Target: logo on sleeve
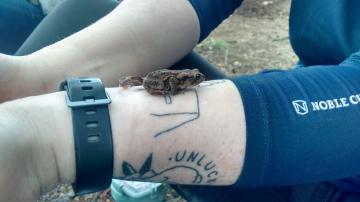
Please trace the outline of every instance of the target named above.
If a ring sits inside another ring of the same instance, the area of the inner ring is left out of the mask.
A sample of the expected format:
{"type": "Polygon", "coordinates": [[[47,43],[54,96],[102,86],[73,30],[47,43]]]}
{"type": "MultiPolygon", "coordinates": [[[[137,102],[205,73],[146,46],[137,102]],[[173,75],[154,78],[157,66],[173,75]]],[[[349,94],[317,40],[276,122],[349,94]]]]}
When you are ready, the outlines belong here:
{"type": "Polygon", "coordinates": [[[333,110],[346,108],[357,105],[360,105],[360,94],[356,94],[348,97],[344,97],[332,99],[317,101],[311,101],[307,102],[303,100],[298,100],[292,101],[292,104],[294,108],[296,113],[300,115],[305,115],[309,113],[309,111],[316,112],[333,110]]]}
{"type": "Polygon", "coordinates": [[[308,109],[306,101],[302,100],[296,100],[292,102],[294,108],[297,114],[301,115],[305,115],[308,114],[309,110],[308,112],[308,109]]]}

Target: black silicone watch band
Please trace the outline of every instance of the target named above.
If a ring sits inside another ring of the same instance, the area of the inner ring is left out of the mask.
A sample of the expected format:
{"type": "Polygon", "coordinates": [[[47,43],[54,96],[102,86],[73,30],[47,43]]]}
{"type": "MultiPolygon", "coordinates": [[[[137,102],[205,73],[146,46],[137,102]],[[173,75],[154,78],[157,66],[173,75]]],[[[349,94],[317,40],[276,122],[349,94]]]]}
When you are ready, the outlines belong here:
{"type": "Polygon", "coordinates": [[[70,78],[63,82],[60,88],[67,91],[66,101],[68,106],[72,108],[72,119],[75,144],[76,164],[76,182],[73,186],[76,196],[103,190],[110,186],[113,172],[113,149],[111,129],[108,105],[111,101],[107,95],[100,79],[94,78],[70,78]]]}

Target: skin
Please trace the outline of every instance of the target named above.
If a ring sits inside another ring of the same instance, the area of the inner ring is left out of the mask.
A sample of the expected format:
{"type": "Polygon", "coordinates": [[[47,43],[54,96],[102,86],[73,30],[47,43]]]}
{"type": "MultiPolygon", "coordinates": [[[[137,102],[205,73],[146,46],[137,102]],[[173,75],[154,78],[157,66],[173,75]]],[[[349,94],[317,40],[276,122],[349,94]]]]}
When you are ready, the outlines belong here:
{"type": "MultiPolygon", "coordinates": [[[[127,89],[119,88],[106,89],[113,102],[109,107],[112,129],[114,148],[114,169],[113,174],[115,178],[160,182],[164,180],[164,176],[169,177],[171,183],[215,185],[229,185],[234,183],[239,176],[244,162],[245,141],[245,120],[241,98],[237,89],[231,81],[213,81],[213,83],[204,83],[195,90],[190,90],[172,97],[172,104],[167,104],[162,96],[152,96],[140,87],[127,89]],[[201,112],[198,118],[182,126],[156,137],[154,136],[157,132],[170,128],[183,120],[193,116],[187,115],[179,117],[157,117],[153,115],[165,112],[171,112],[175,113],[194,109],[197,98],[201,112]],[[152,154],[152,160],[150,168],[144,170],[144,176],[139,173],[145,162],[152,154]],[[195,162],[187,160],[193,151],[199,153],[195,162]],[[131,165],[135,171],[123,168],[131,165]],[[202,179],[201,183],[196,177],[196,172],[202,179]],[[225,100],[227,105],[217,105],[225,100]],[[200,161],[202,154],[207,156],[200,161]],[[186,157],[180,157],[186,152],[186,157]]],[[[73,183],[75,178],[75,160],[71,116],[71,111],[66,105],[63,91],[50,94],[30,97],[0,104],[0,184],[1,190],[0,201],[35,201],[40,195],[52,189],[59,183],[73,183]]]]}
{"type": "Polygon", "coordinates": [[[90,26],[54,44],[44,48],[30,55],[19,57],[13,57],[5,55],[0,55],[0,102],[17,98],[57,91],[59,82],[70,76],[99,76],[107,86],[118,86],[118,78],[129,75],[137,75],[142,76],[161,67],[165,69],[178,61],[193,49],[200,37],[200,28],[197,16],[190,3],[186,0],[169,1],[165,0],[125,0],[109,14],[90,26]]]}
{"type": "MultiPolygon", "coordinates": [[[[76,76],[96,76],[101,78],[107,86],[116,86],[119,78],[126,75],[144,75],[161,67],[168,67],[190,52],[199,39],[200,31],[198,19],[194,10],[187,0],[125,0],[120,6],[99,21],[73,35],[30,55],[19,57],[0,55],[0,201],[35,201],[40,195],[55,187],[59,183],[73,183],[75,178],[75,167],[74,148],[70,108],[65,105],[63,92],[34,96],[57,91],[58,85],[65,77],[76,76]]],[[[226,81],[191,90],[172,97],[152,96],[139,87],[125,90],[121,88],[107,89],[113,101],[110,107],[110,113],[114,144],[114,177],[153,181],[164,181],[164,175],[171,177],[168,182],[187,184],[199,184],[199,176],[204,177],[200,184],[217,185],[228,185],[234,183],[240,174],[244,160],[245,140],[245,121],[240,94],[232,82],[226,81]],[[189,161],[197,154],[193,152],[198,152],[195,164],[189,161]],[[227,105],[218,105],[225,100],[227,105]]]]}

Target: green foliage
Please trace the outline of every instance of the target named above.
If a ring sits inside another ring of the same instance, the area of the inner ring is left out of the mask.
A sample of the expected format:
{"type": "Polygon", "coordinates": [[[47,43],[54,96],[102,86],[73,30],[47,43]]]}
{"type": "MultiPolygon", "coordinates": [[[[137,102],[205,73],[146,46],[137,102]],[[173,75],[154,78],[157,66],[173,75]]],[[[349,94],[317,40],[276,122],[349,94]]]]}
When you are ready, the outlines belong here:
{"type": "Polygon", "coordinates": [[[209,44],[212,48],[212,49],[216,51],[220,51],[228,49],[229,45],[225,40],[219,39],[210,38],[209,43],[209,44]]]}
{"type": "Polygon", "coordinates": [[[197,46],[199,49],[206,50],[211,50],[217,52],[222,52],[228,49],[229,48],[229,44],[224,40],[222,39],[211,38],[213,37],[207,39],[197,46]]]}

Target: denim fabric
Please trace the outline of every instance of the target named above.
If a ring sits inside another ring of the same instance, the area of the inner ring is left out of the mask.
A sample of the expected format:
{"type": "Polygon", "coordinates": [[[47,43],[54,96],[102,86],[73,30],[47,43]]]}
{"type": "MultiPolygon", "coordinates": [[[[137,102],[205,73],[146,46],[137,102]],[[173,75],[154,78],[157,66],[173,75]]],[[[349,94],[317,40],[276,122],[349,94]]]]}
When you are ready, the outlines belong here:
{"type": "Polygon", "coordinates": [[[10,54],[14,54],[43,18],[44,16],[41,7],[32,4],[25,0],[1,0],[0,3],[0,53],[10,54]]]}

